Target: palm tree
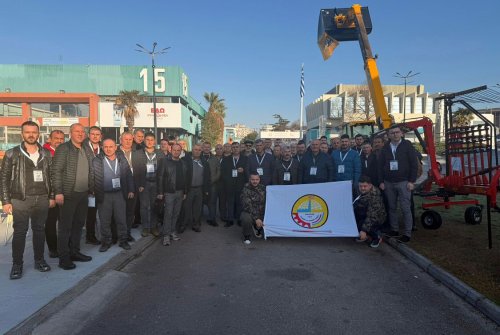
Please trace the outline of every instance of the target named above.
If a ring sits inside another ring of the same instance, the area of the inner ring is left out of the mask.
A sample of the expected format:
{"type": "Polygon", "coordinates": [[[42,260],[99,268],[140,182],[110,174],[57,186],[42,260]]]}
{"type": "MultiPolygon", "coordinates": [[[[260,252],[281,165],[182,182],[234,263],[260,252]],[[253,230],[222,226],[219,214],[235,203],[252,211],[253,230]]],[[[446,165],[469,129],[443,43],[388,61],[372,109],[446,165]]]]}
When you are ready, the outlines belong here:
{"type": "Polygon", "coordinates": [[[201,137],[205,140],[211,143],[216,144],[222,144],[223,140],[224,122],[224,118],[226,114],[227,107],[225,106],[224,99],[221,99],[217,93],[212,92],[210,93],[205,93],[204,96],[205,99],[209,105],[208,111],[205,116],[202,124],[201,137]]]}
{"type": "Polygon", "coordinates": [[[142,96],[138,90],[133,90],[129,91],[125,90],[121,90],[117,99],[117,104],[124,106],[124,110],[123,115],[125,118],[126,123],[129,131],[132,132],[134,127],[135,118],[139,113],[137,109],[137,103],[142,100],[142,96]]]}
{"type": "Polygon", "coordinates": [[[212,92],[210,93],[205,93],[204,96],[205,99],[209,105],[209,111],[213,111],[220,114],[222,118],[225,118],[225,112],[227,108],[225,105],[224,99],[219,98],[219,94],[212,92]]]}

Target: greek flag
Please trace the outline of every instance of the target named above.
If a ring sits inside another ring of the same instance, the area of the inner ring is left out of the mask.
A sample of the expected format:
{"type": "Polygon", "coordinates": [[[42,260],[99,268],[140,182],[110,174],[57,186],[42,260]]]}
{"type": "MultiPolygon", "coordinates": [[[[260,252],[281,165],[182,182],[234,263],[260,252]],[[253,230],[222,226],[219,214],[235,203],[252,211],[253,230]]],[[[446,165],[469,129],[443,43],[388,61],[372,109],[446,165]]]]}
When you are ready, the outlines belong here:
{"type": "Polygon", "coordinates": [[[305,90],[304,83],[304,67],[302,63],[301,77],[300,88],[300,94],[301,98],[304,97],[305,90]]]}

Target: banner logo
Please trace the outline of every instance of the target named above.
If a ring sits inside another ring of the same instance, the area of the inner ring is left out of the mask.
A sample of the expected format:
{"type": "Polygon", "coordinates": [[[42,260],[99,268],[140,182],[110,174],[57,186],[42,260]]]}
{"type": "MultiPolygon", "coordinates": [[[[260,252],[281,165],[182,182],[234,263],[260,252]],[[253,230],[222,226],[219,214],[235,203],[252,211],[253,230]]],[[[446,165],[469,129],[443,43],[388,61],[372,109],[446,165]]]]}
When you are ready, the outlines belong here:
{"type": "Polygon", "coordinates": [[[292,218],[296,224],[304,228],[314,229],[323,226],[327,221],[329,213],[327,204],[324,199],[316,195],[311,194],[307,194],[299,198],[293,205],[291,214],[292,218]]]}

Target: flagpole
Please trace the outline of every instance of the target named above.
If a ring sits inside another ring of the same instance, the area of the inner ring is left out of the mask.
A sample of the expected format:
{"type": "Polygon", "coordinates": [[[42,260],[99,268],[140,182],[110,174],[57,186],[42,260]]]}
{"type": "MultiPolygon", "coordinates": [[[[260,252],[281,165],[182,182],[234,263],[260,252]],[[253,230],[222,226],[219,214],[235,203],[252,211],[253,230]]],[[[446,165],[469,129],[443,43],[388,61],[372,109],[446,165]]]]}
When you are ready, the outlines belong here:
{"type": "Polygon", "coordinates": [[[303,101],[304,93],[304,65],[302,62],[301,78],[300,97],[301,95],[300,104],[300,140],[303,140],[303,115],[304,105],[303,101]]]}

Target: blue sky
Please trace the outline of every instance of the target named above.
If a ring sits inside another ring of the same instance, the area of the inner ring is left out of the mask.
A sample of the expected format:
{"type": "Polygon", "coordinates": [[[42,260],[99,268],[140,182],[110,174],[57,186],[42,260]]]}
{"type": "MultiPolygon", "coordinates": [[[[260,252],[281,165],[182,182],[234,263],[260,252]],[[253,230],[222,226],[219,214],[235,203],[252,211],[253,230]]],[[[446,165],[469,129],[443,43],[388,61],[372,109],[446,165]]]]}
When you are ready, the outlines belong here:
{"type": "MultiPolygon", "coordinates": [[[[299,119],[300,104],[299,87],[301,62],[305,64],[306,105],[339,83],[356,84],[365,82],[361,53],[357,42],[342,42],[329,61],[323,61],[316,43],[318,14],[321,8],[350,7],[354,1],[287,1],[281,0],[225,1],[146,1],[33,1],[2,2],[2,23],[0,27],[0,63],[39,64],[125,64],[129,65],[150,64],[145,55],[134,51],[135,42],[149,47],[156,40],[160,47],[172,46],[169,53],[158,58],[158,66],[180,65],[190,77],[190,91],[193,98],[202,102],[204,92],[217,92],[226,100],[228,108],[226,123],[240,122],[253,127],[273,122],[272,114],[279,114],[291,120],[299,119]]],[[[360,5],[369,6],[374,29],[369,37],[373,51],[380,56],[377,61],[383,84],[397,84],[402,82],[393,76],[397,72],[422,72],[415,79],[415,84],[424,84],[428,92],[456,91],[485,84],[492,85],[500,83],[500,31],[498,24],[500,1],[492,0],[474,2],[459,0],[420,1],[366,0],[360,5]]]]}

